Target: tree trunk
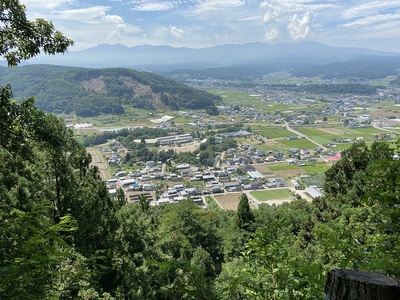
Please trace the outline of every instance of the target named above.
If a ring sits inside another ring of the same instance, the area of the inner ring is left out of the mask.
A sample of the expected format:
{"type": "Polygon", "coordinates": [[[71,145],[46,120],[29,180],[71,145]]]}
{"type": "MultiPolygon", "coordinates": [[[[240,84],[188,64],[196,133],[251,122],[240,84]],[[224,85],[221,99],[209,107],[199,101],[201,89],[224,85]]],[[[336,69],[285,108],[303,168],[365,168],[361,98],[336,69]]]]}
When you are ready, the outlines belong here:
{"type": "Polygon", "coordinates": [[[328,272],[325,287],[325,292],[324,299],[327,300],[396,300],[400,299],[400,281],[390,277],[374,273],[354,270],[345,270],[335,269],[328,272]]]}

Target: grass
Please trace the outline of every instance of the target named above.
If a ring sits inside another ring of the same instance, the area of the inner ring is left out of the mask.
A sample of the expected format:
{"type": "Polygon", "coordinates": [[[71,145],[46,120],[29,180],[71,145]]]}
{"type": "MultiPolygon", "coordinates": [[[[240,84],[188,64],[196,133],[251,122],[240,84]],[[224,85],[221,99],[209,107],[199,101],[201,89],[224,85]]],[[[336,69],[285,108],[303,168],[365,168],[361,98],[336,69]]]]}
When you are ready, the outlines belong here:
{"type": "Polygon", "coordinates": [[[260,126],[252,126],[251,128],[252,132],[263,136],[269,139],[282,138],[287,137],[295,135],[294,134],[281,126],[268,127],[259,125],[260,126]]]}
{"type": "Polygon", "coordinates": [[[237,91],[233,91],[225,90],[223,91],[208,91],[213,93],[222,97],[224,103],[226,103],[232,105],[252,105],[258,108],[262,109],[266,106],[262,103],[262,96],[250,96],[249,93],[237,91]]]}
{"type": "Polygon", "coordinates": [[[300,168],[296,165],[290,164],[279,164],[275,165],[268,165],[268,168],[272,171],[278,171],[291,170],[298,169],[300,168]]]}
{"type": "Polygon", "coordinates": [[[290,198],[293,196],[291,192],[287,189],[276,189],[272,190],[270,190],[254,191],[249,193],[258,200],[261,201],[277,200],[290,198]]]}
{"type": "Polygon", "coordinates": [[[302,166],[301,169],[302,169],[309,174],[323,173],[331,167],[331,165],[326,163],[314,163],[312,164],[307,164],[306,166],[302,166]]]}
{"type": "Polygon", "coordinates": [[[290,140],[282,139],[277,141],[278,142],[290,147],[290,148],[307,149],[312,149],[318,146],[306,139],[302,139],[290,140]]]}
{"type": "Polygon", "coordinates": [[[184,124],[188,123],[193,122],[193,119],[189,118],[181,117],[177,117],[172,120],[176,123],[174,124],[184,124]]]}
{"type": "Polygon", "coordinates": [[[205,200],[208,206],[208,209],[217,211],[221,211],[222,209],[217,203],[215,199],[214,198],[210,196],[207,196],[206,195],[205,200]]]}
{"type": "Polygon", "coordinates": [[[265,152],[278,150],[282,151],[286,151],[286,150],[291,148],[287,146],[277,142],[278,141],[268,141],[264,144],[251,143],[253,144],[251,145],[255,148],[265,152]]]}
{"type": "MultiPolygon", "coordinates": [[[[314,128],[306,127],[296,127],[296,130],[307,136],[314,141],[320,144],[335,143],[334,139],[345,138],[354,140],[358,137],[363,137],[365,141],[370,142],[375,141],[375,135],[384,132],[382,130],[370,127],[364,128],[348,128],[341,126],[333,127],[314,128]]],[[[337,149],[342,150],[349,148],[353,143],[346,143],[342,144],[337,142],[337,149]]]]}

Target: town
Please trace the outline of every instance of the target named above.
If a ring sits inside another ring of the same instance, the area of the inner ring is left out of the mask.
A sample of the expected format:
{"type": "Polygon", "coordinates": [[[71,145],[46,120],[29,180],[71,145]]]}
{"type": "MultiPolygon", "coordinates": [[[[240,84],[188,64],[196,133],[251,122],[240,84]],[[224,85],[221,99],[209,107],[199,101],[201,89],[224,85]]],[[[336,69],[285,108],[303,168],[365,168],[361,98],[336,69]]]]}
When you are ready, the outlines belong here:
{"type": "MultiPolygon", "coordinates": [[[[305,93],[257,90],[214,90],[224,101],[218,107],[218,115],[210,115],[201,111],[169,111],[157,114],[151,113],[147,120],[143,118],[129,126],[117,128],[130,130],[147,129],[160,129],[173,134],[134,141],[142,142],[149,148],[180,153],[194,153],[212,138],[214,143],[220,143],[225,140],[230,139],[235,141],[235,146],[213,154],[212,164],[192,163],[179,163],[171,159],[167,161],[139,160],[128,166],[125,159],[129,150],[116,139],[109,139],[106,146],[88,148],[108,187],[110,194],[115,195],[118,188],[123,188],[128,202],[138,201],[139,195],[145,195],[151,205],[179,202],[183,199],[189,198],[205,208],[210,201],[215,201],[222,209],[236,209],[241,193],[246,193],[253,207],[264,203],[275,204],[302,199],[311,200],[323,195],[323,172],[341,158],[341,152],[356,142],[393,141],[398,137],[398,112],[395,107],[400,106],[400,89],[389,87],[373,95],[335,94],[327,96],[305,93]],[[115,171],[110,174],[108,170],[115,171]]],[[[77,130],[84,135],[86,131],[94,130],[94,125],[88,124],[79,129],[79,123],[77,130]]],[[[214,80],[212,88],[218,88],[214,80]]],[[[97,132],[101,132],[102,128],[97,128],[97,132]]]]}

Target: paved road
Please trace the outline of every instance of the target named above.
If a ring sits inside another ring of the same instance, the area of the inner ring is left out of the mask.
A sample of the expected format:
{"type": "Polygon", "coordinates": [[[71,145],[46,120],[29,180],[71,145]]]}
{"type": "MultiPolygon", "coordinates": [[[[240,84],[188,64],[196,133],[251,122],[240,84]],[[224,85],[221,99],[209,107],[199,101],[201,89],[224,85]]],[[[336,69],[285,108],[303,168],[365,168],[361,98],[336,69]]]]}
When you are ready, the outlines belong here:
{"type": "Polygon", "coordinates": [[[307,136],[301,133],[290,127],[289,123],[287,122],[285,122],[285,125],[286,129],[297,135],[301,137],[303,137],[316,145],[322,148],[324,149],[322,150],[324,150],[328,149],[324,146],[318,143],[311,139],[307,136]]]}
{"type": "Polygon", "coordinates": [[[380,127],[377,123],[379,122],[372,122],[372,126],[377,129],[384,131],[386,131],[392,133],[397,133],[397,132],[386,128],[380,127]]]}

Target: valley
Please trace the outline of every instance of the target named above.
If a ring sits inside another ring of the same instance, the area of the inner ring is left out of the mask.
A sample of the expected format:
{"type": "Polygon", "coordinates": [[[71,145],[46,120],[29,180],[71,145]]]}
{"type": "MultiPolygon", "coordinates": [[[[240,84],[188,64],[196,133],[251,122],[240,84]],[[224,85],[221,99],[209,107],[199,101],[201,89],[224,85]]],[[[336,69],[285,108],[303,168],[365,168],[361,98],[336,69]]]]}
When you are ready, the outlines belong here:
{"type": "Polygon", "coordinates": [[[68,117],[66,121],[71,126],[86,122],[90,126],[74,129],[78,140],[94,141],[94,137],[105,132],[115,132],[107,142],[111,145],[105,152],[103,146],[90,145],[101,158],[93,161],[98,167],[104,180],[119,178],[108,174],[122,170],[127,173],[117,182],[125,191],[128,198],[145,190],[152,191],[150,199],[152,205],[178,202],[188,196],[205,207],[210,199],[224,209],[236,209],[241,192],[247,193],[254,208],[262,203],[277,204],[298,199],[310,200],[323,194],[324,172],[333,164],[341,158],[340,153],[358,141],[370,145],[377,141],[395,142],[400,131],[398,105],[400,101],[400,89],[394,86],[380,86],[377,94],[319,94],[294,91],[265,90],[259,86],[255,89],[232,88],[222,89],[226,85],[214,81],[213,85],[197,82],[194,87],[204,89],[221,97],[222,101],[217,105],[218,113],[211,115],[201,110],[182,110],[176,111],[169,109],[154,111],[138,110],[127,107],[125,114],[118,116],[103,115],[95,118],[68,117]],[[135,150],[131,150],[127,141],[129,134],[143,130],[162,130],[159,136],[190,134],[191,140],[180,142],[176,140],[164,145],[157,144],[158,137],[150,137],[143,135],[139,138],[129,138],[133,143],[141,144],[147,155],[135,158],[135,150]],[[224,144],[227,139],[231,142],[231,147],[219,148],[214,146],[224,144]],[[251,191],[260,191],[270,195],[265,198],[251,191]],[[121,147],[127,147],[127,153],[119,154],[121,147]],[[175,190],[176,185],[183,186],[182,190],[175,190]],[[127,131],[121,137],[118,130],[127,131]],[[278,190],[286,191],[279,197],[278,190]],[[257,176],[252,178],[253,172],[257,172],[257,176]],[[110,162],[112,155],[117,159],[110,162]],[[109,173],[104,170],[105,165],[109,173]]]}

